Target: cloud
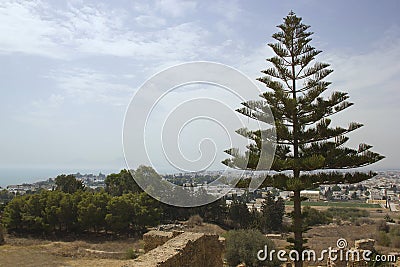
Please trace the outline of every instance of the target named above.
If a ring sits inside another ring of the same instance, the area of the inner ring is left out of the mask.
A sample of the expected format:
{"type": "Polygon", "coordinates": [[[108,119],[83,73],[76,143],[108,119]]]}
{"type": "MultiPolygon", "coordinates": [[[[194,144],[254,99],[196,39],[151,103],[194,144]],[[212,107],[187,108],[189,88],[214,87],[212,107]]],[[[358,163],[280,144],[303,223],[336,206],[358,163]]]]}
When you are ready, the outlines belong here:
{"type": "Polygon", "coordinates": [[[55,80],[59,89],[65,97],[70,99],[75,102],[81,104],[93,102],[105,103],[109,105],[120,106],[126,106],[133,92],[133,88],[129,84],[130,76],[108,74],[86,68],[75,68],[67,70],[53,70],[48,78],[55,80]],[[127,80],[123,78],[127,76],[127,80]]]}
{"type": "Polygon", "coordinates": [[[30,124],[31,126],[51,128],[52,127],[56,127],[65,126],[65,121],[62,121],[55,119],[60,117],[60,112],[65,102],[65,98],[63,95],[54,93],[47,97],[39,98],[26,105],[21,108],[20,112],[14,115],[14,117],[17,121],[30,124]]]}
{"type": "Polygon", "coordinates": [[[371,48],[367,52],[361,53],[354,53],[354,51],[327,51],[323,53],[320,60],[332,64],[333,73],[327,78],[333,82],[331,87],[336,89],[351,92],[349,94],[361,99],[365,104],[369,104],[373,101],[380,100],[379,105],[373,105],[374,109],[378,109],[387,108],[388,104],[396,108],[400,100],[400,96],[397,92],[397,88],[400,81],[398,74],[400,71],[400,62],[396,59],[400,58],[400,37],[388,31],[385,35],[384,42],[373,44],[371,48]]]}
{"type": "MultiPolygon", "coordinates": [[[[15,53],[21,53],[69,60],[78,57],[83,57],[99,55],[107,55],[140,59],[160,60],[167,59],[192,59],[195,51],[204,46],[202,42],[208,32],[201,27],[190,21],[184,23],[165,26],[165,19],[158,14],[150,14],[146,11],[135,15],[132,24],[127,15],[127,11],[109,7],[104,5],[93,6],[74,6],[70,4],[64,9],[55,9],[41,1],[25,2],[8,1],[0,3],[0,52],[4,54],[15,53]]],[[[196,4],[191,2],[161,1],[156,4],[161,13],[169,12],[171,16],[182,16],[186,11],[194,9],[196,4]]]]}
{"type": "Polygon", "coordinates": [[[57,108],[61,105],[63,104],[65,98],[64,97],[64,96],[57,94],[51,94],[49,98],[44,100],[42,99],[34,101],[33,102],[33,106],[37,107],[38,108],[42,108],[45,106],[52,109],[57,108]]]}
{"type": "Polygon", "coordinates": [[[141,15],[137,17],[136,16],[135,20],[138,24],[144,27],[155,28],[157,28],[166,25],[166,20],[163,18],[158,16],[152,15],[141,15]]]}
{"type": "Polygon", "coordinates": [[[21,2],[11,1],[2,1],[0,4],[0,31],[1,35],[0,42],[0,53],[13,53],[18,52],[38,55],[55,58],[60,58],[64,53],[63,49],[56,44],[54,37],[64,35],[65,30],[59,27],[57,23],[49,19],[44,18],[44,13],[40,12],[47,7],[40,1],[21,2]]]}
{"type": "Polygon", "coordinates": [[[228,1],[230,2],[223,1],[217,0],[219,1],[213,1],[212,3],[208,4],[208,8],[210,11],[215,13],[219,16],[228,21],[232,22],[236,20],[242,13],[243,12],[240,6],[238,1],[228,1]]]}
{"type": "Polygon", "coordinates": [[[194,1],[190,1],[168,0],[158,0],[155,5],[156,9],[160,10],[161,12],[162,13],[172,17],[181,17],[187,15],[195,10],[198,4],[194,1]]]}

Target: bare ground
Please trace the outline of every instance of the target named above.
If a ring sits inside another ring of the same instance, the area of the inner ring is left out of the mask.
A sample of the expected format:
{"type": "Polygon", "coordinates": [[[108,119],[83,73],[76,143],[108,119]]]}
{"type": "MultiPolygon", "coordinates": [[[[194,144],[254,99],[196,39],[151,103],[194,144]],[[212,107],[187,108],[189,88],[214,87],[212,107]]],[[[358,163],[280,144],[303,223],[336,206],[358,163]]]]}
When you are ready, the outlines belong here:
{"type": "Polygon", "coordinates": [[[98,241],[98,243],[91,241],[70,241],[72,242],[59,241],[53,242],[45,240],[30,238],[26,238],[10,236],[6,236],[6,245],[0,247],[0,266],[121,266],[128,257],[127,249],[131,249],[139,252],[142,245],[140,240],[136,239],[125,239],[114,241],[98,241]]]}

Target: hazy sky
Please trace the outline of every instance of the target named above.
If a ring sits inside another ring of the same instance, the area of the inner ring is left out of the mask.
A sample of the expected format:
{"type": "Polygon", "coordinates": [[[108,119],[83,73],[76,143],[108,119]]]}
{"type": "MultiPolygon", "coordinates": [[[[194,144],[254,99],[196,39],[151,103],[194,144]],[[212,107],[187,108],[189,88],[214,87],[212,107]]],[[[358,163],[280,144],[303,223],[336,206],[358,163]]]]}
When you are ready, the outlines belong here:
{"type": "Polygon", "coordinates": [[[328,77],[333,83],[330,88],[348,92],[355,105],[334,117],[336,122],[345,126],[352,121],[364,123],[364,127],[351,134],[351,146],[361,141],[374,145],[373,150],[383,154],[388,158],[370,168],[399,168],[399,161],[400,74],[400,1],[319,1],[315,0],[295,1],[179,1],[171,0],[149,1],[5,1],[0,2],[0,119],[0,168],[48,168],[119,169],[125,167],[122,149],[122,124],[127,105],[138,87],[152,75],[165,68],[181,62],[198,60],[215,61],[235,67],[254,79],[260,76],[260,71],[268,66],[264,60],[272,54],[266,44],[289,11],[293,9],[314,32],[312,45],[324,52],[317,59],[331,64],[335,72],[328,77]]]}

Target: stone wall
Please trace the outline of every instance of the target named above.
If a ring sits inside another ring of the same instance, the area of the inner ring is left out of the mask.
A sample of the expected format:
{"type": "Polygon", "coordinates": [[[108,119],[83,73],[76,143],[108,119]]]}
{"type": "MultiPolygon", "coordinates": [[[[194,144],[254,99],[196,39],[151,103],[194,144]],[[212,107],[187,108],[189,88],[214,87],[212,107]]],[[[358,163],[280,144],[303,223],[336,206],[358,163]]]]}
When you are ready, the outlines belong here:
{"type": "Polygon", "coordinates": [[[176,236],[180,234],[182,232],[170,232],[160,231],[152,230],[154,231],[150,231],[143,235],[144,247],[144,251],[147,252],[157,247],[162,245],[169,240],[176,236]]]}
{"type": "MultiPolygon", "coordinates": [[[[223,265],[222,256],[223,246],[217,235],[209,235],[201,233],[185,232],[167,241],[162,245],[137,258],[137,259],[131,261],[127,266],[142,267],[222,267],[223,265]]],[[[156,232],[152,234],[148,236],[155,236],[156,232]]]]}
{"type": "Polygon", "coordinates": [[[373,239],[363,239],[359,240],[356,240],[355,243],[355,249],[358,250],[368,250],[372,251],[374,250],[375,240],[373,239]]]}

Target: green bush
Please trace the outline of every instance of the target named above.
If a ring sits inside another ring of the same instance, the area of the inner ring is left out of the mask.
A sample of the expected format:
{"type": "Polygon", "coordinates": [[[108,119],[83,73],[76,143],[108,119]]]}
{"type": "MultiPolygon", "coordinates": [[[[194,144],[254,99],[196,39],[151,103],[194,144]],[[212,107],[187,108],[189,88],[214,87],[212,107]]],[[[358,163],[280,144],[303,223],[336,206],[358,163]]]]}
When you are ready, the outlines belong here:
{"type": "Polygon", "coordinates": [[[380,231],[387,233],[389,232],[390,228],[388,224],[387,224],[385,220],[380,220],[377,224],[377,230],[380,231]]]}
{"type": "Polygon", "coordinates": [[[392,247],[396,248],[400,248],[400,236],[394,236],[393,238],[392,236],[391,243],[392,247]]]}
{"type": "Polygon", "coordinates": [[[390,227],[390,230],[387,232],[390,232],[390,235],[393,236],[400,236],[400,226],[395,225],[395,226],[390,227]]]}
{"type": "Polygon", "coordinates": [[[4,230],[2,225],[0,223],[0,245],[4,244],[5,243],[4,234],[4,230]]]}
{"type": "Polygon", "coordinates": [[[226,235],[226,246],[225,257],[229,266],[236,266],[241,263],[245,263],[247,267],[270,266],[280,266],[279,262],[275,259],[272,261],[267,260],[262,262],[258,260],[257,256],[258,250],[264,250],[264,247],[267,246],[269,251],[276,248],[275,247],[274,243],[257,230],[235,230],[229,231],[226,235]]]}
{"type": "Polygon", "coordinates": [[[384,218],[386,221],[386,222],[395,223],[395,221],[388,215],[390,214],[386,214],[384,218]]]}
{"type": "Polygon", "coordinates": [[[302,212],[303,216],[303,222],[305,226],[310,226],[327,224],[333,221],[332,220],[330,217],[329,218],[326,212],[322,212],[315,209],[307,206],[308,207],[304,207],[302,212]]]}
{"type": "Polygon", "coordinates": [[[138,257],[138,254],[134,249],[130,248],[126,251],[126,258],[129,259],[134,259],[138,257]]]}
{"type": "Polygon", "coordinates": [[[96,232],[107,230],[111,230],[115,233],[124,233],[134,230],[141,230],[148,226],[152,226],[158,224],[161,212],[154,200],[144,193],[129,193],[113,197],[103,191],[99,192],[88,192],[78,191],[72,194],[62,192],[55,189],[55,191],[43,191],[37,194],[20,196],[14,198],[6,206],[2,215],[2,223],[9,232],[29,233],[33,234],[66,233],[73,233],[85,231],[96,232]]]}
{"type": "Polygon", "coordinates": [[[389,247],[391,243],[391,241],[387,233],[386,233],[382,231],[380,232],[379,232],[377,236],[377,240],[378,244],[382,246],[389,247]]]}
{"type": "Polygon", "coordinates": [[[326,212],[328,217],[335,218],[339,218],[343,220],[353,221],[361,217],[369,217],[369,212],[365,210],[361,209],[353,208],[342,208],[330,207],[326,212]]]}

